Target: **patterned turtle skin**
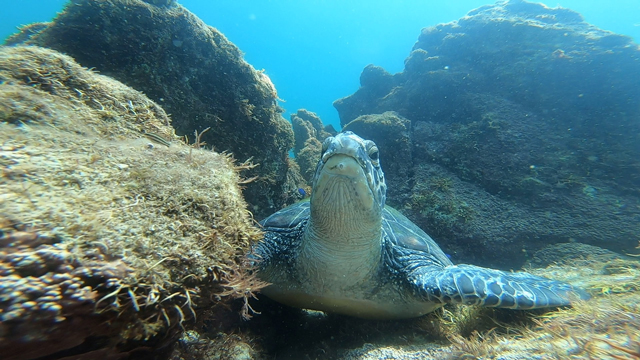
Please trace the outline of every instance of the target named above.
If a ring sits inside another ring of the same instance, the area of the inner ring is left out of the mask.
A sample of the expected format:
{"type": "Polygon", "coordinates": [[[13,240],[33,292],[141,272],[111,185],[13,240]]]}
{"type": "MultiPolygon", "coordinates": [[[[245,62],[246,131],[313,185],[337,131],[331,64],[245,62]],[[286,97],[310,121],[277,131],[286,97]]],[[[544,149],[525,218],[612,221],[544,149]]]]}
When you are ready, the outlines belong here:
{"type": "Polygon", "coordinates": [[[271,284],[261,291],[269,297],[286,305],[370,319],[395,319],[416,317],[432,311],[448,303],[517,309],[531,309],[569,305],[573,299],[589,297],[584,291],[566,283],[536,276],[523,272],[512,273],[469,265],[454,265],[430,236],[393,208],[385,206],[386,184],[379,160],[379,151],[374,142],[363,139],[351,132],[345,132],[325,140],[313,183],[311,198],[283,209],[260,222],[266,235],[254,248],[252,256],[257,259],[258,277],[271,284]]]}

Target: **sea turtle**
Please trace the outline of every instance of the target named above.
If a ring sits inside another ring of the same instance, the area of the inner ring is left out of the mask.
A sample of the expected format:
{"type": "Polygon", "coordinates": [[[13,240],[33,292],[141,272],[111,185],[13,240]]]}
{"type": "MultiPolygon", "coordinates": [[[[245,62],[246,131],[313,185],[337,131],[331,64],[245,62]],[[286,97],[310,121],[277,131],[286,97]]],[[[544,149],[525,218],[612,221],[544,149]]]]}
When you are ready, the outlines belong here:
{"type": "Polygon", "coordinates": [[[310,199],[280,210],[261,222],[265,235],[264,239],[255,246],[253,253],[258,260],[258,277],[271,284],[261,290],[265,295],[281,303],[291,306],[372,319],[387,319],[416,317],[432,311],[447,303],[475,304],[490,307],[528,309],[568,305],[574,296],[586,298],[586,293],[566,283],[547,279],[522,272],[511,273],[469,265],[454,265],[429,235],[396,210],[385,205],[386,183],[380,165],[378,148],[373,141],[365,140],[350,131],[325,139],[322,148],[322,154],[316,170],[310,199]]]}

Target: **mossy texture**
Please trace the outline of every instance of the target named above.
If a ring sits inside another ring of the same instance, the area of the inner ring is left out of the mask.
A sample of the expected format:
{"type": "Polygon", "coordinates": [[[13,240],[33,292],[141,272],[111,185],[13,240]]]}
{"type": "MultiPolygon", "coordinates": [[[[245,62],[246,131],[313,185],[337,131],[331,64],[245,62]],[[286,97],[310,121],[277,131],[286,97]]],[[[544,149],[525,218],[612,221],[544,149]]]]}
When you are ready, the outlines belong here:
{"type": "Polygon", "coordinates": [[[330,128],[325,128],[320,118],[314,113],[301,108],[297,113],[291,115],[291,120],[293,128],[295,140],[295,145],[293,150],[296,162],[299,166],[301,174],[309,188],[315,175],[316,166],[321,154],[323,141],[328,137],[337,134],[330,128]]]}
{"type": "Polygon", "coordinates": [[[102,358],[140,355],[155,347],[169,344],[206,309],[210,312],[227,299],[248,296],[254,283],[244,272],[243,259],[251,241],[259,237],[240,192],[240,168],[230,156],[186,145],[178,140],[163,109],[144,95],[112,79],[81,67],[69,57],[51,50],[35,47],[1,47],[0,52],[0,294],[0,351],[4,359],[36,358],[53,354],[66,354],[75,358],[102,358]],[[150,138],[159,138],[165,142],[152,142],[150,138]]]}
{"type": "Polygon", "coordinates": [[[114,0],[73,0],[53,21],[41,29],[9,39],[8,44],[27,39],[26,43],[51,48],[70,55],[84,66],[93,68],[143,92],[172,115],[173,125],[179,135],[186,135],[193,141],[193,132],[211,128],[202,137],[202,141],[220,151],[230,151],[241,161],[251,158],[259,166],[248,171],[250,177],[258,176],[258,180],[246,185],[245,197],[252,207],[252,212],[259,218],[270,214],[295,200],[297,184],[289,184],[295,177],[287,160],[289,150],[293,147],[293,133],[290,125],[281,115],[276,88],[265,72],[256,70],[242,58],[242,52],[215,28],[207,25],[182,6],[171,1],[114,0]]]}
{"type": "Polygon", "coordinates": [[[594,298],[585,302],[576,302],[572,307],[526,311],[449,305],[420,318],[389,322],[360,320],[336,315],[323,315],[317,312],[302,312],[279,308],[262,310],[262,315],[255,319],[264,326],[252,328],[263,336],[269,355],[286,358],[326,358],[347,360],[406,359],[448,360],[467,359],[503,359],[507,360],[528,359],[544,360],[551,359],[565,360],[574,359],[637,359],[640,342],[637,332],[640,321],[639,262],[635,260],[612,260],[608,257],[592,256],[579,259],[568,255],[564,260],[545,268],[526,269],[538,275],[576,283],[589,291],[594,298]]]}

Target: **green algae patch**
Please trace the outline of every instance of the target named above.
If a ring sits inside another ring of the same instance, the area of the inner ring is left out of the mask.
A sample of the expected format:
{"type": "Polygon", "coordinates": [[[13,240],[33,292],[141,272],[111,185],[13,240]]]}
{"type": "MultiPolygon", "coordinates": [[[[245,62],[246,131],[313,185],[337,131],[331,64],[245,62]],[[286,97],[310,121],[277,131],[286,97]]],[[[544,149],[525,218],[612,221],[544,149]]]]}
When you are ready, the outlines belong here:
{"type": "Polygon", "coordinates": [[[1,47],[0,53],[0,278],[0,351],[5,359],[51,357],[100,358],[141,355],[172,343],[183,331],[212,316],[223,317],[230,299],[248,296],[261,285],[247,275],[245,255],[252,241],[260,237],[243,199],[239,183],[246,181],[239,172],[252,166],[248,163],[238,165],[230,155],[204,150],[199,139],[190,147],[177,137],[164,110],[143,94],[107,77],[82,67],[71,58],[51,50],[37,47],[1,47]]]}

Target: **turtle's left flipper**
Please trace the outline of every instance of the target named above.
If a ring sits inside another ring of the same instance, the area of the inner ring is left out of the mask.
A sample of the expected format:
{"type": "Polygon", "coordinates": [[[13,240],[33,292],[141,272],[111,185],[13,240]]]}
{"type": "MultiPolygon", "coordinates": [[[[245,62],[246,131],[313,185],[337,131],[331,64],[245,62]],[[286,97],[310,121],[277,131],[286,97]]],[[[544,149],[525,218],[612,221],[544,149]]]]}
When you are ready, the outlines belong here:
{"type": "Polygon", "coordinates": [[[416,268],[410,276],[419,293],[425,300],[444,303],[454,303],[516,309],[530,309],[570,305],[572,299],[588,299],[589,295],[583,290],[566,283],[547,279],[523,272],[511,273],[469,265],[452,265],[434,271],[416,268]]]}

